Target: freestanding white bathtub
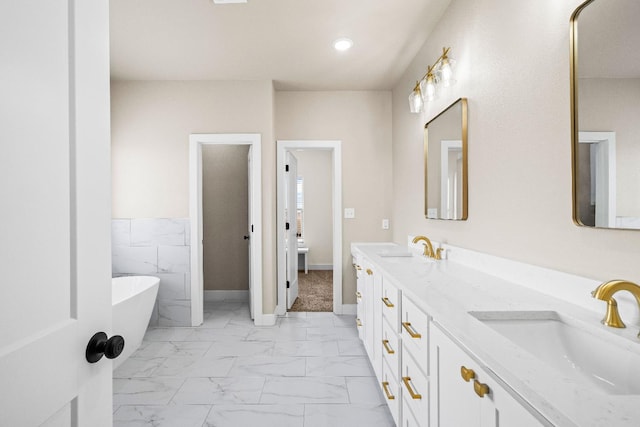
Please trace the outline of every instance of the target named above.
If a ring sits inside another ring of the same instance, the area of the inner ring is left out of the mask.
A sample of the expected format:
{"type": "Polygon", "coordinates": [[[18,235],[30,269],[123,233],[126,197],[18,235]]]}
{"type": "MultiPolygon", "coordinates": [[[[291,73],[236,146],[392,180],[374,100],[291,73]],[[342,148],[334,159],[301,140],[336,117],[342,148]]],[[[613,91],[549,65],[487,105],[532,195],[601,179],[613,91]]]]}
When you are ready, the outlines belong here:
{"type": "Polygon", "coordinates": [[[113,366],[114,370],[122,364],[141,344],[149,322],[156,299],[160,279],[152,276],[127,276],[112,279],[112,300],[113,324],[112,335],[121,335],[125,341],[124,351],[114,361],[113,366]]]}

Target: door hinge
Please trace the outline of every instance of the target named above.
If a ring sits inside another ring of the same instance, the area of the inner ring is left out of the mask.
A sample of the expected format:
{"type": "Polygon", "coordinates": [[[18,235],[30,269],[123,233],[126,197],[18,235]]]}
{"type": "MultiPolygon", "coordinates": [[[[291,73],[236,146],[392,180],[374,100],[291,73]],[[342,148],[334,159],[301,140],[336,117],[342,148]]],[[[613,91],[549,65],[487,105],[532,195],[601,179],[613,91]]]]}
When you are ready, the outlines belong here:
{"type": "Polygon", "coordinates": [[[252,223],[251,228],[251,232],[254,232],[254,227],[252,223]]]}
{"type": "Polygon", "coordinates": [[[285,171],[288,172],[289,172],[289,165],[285,165],[285,171]]]}
{"type": "Polygon", "coordinates": [[[290,287],[290,281],[286,281],[286,288],[289,289],[290,287]]]}
{"type": "Polygon", "coordinates": [[[285,226],[285,229],[288,230],[290,229],[290,224],[288,221],[285,226]]]}

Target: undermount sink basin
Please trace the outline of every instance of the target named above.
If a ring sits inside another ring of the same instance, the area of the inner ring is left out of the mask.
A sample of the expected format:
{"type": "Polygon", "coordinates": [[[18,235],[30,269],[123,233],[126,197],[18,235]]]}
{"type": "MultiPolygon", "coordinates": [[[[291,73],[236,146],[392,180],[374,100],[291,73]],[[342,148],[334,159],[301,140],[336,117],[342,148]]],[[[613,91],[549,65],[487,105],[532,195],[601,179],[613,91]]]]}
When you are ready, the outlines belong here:
{"type": "Polygon", "coordinates": [[[387,251],[379,252],[378,255],[384,258],[410,258],[414,256],[415,255],[411,252],[404,250],[389,250],[387,251]]]}
{"type": "Polygon", "coordinates": [[[409,264],[411,263],[424,264],[433,262],[433,260],[427,257],[421,255],[417,255],[411,252],[403,251],[399,251],[389,251],[379,252],[378,255],[383,258],[385,262],[396,263],[404,263],[409,264]]]}
{"type": "Polygon", "coordinates": [[[634,352],[629,349],[629,343],[615,342],[624,339],[614,336],[608,337],[608,332],[600,330],[598,334],[594,334],[567,318],[554,311],[480,311],[468,313],[541,361],[562,372],[564,376],[583,382],[586,387],[594,388],[603,393],[614,395],[633,395],[640,394],[640,342],[634,352]]]}

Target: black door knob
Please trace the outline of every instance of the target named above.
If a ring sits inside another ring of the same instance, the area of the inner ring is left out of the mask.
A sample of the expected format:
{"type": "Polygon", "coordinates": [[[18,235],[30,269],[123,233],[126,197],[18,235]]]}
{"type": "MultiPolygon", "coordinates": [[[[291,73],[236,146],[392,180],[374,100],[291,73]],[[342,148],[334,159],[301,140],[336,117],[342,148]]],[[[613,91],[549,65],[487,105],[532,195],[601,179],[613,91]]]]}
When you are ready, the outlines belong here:
{"type": "Polygon", "coordinates": [[[244,240],[249,240],[250,236],[249,235],[245,235],[244,237],[243,235],[244,240]]]}
{"type": "Polygon", "coordinates": [[[122,352],[125,345],[125,341],[123,337],[119,335],[115,335],[108,339],[106,333],[102,332],[97,332],[90,340],[87,346],[86,353],[86,360],[90,363],[95,363],[105,356],[109,359],[113,359],[119,356],[122,352]]]}

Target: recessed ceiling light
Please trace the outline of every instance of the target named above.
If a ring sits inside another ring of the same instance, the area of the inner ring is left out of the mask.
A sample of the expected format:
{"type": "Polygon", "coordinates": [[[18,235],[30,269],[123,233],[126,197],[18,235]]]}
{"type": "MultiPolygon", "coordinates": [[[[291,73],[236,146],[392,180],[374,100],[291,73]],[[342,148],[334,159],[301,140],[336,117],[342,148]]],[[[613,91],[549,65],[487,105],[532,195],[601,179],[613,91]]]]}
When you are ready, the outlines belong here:
{"type": "Polygon", "coordinates": [[[213,3],[218,4],[228,4],[243,3],[247,3],[248,0],[213,0],[213,3]]]}
{"type": "Polygon", "coordinates": [[[345,51],[349,49],[353,46],[353,42],[351,39],[347,38],[340,38],[334,41],[334,48],[339,51],[345,51]]]}

